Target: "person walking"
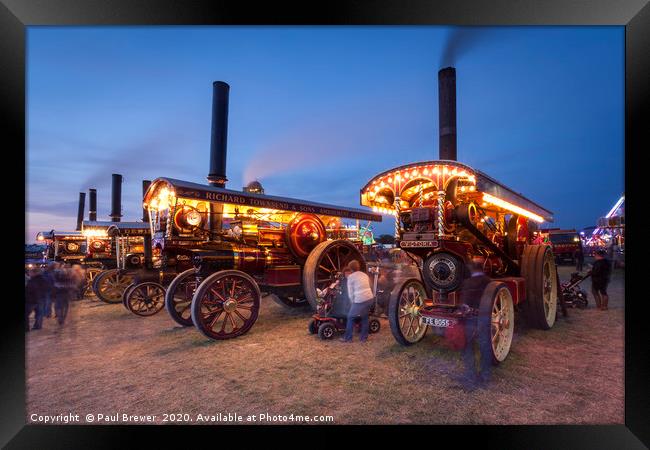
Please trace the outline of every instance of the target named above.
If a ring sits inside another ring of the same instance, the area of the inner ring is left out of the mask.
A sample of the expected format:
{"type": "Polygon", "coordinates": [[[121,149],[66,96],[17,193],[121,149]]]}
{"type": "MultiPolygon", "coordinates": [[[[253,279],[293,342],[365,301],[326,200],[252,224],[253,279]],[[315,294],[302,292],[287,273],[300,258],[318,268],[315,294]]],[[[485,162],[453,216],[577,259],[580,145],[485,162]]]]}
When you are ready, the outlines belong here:
{"type": "Polygon", "coordinates": [[[584,263],[584,255],[583,250],[581,245],[579,245],[578,249],[577,249],[575,254],[576,266],[576,271],[578,272],[582,272],[584,263]]]}
{"type": "Polygon", "coordinates": [[[73,296],[76,289],[75,281],[71,269],[63,265],[56,269],[54,273],[55,308],[56,317],[59,325],[63,325],[68,311],[70,301],[73,296]]]}
{"type": "Polygon", "coordinates": [[[32,329],[33,330],[41,329],[43,316],[45,309],[45,295],[49,287],[49,285],[40,268],[33,268],[30,272],[30,276],[25,289],[25,321],[26,331],[30,331],[29,322],[30,322],[29,318],[33,310],[35,319],[32,329]]]}
{"type": "Polygon", "coordinates": [[[347,277],[347,289],[350,302],[350,309],[347,315],[347,320],[345,333],[341,340],[343,342],[352,342],[353,336],[354,322],[356,318],[360,318],[361,323],[360,338],[361,343],[367,340],[369,332],[369,313],[374,301],[374,295],[370,283],[370,279],[368,275],[360,270],[360,263],[356,259],[349,262],[347,267],[351,272],[347,277]]]}
{"type": "MultiPolygon", "coordinates": [[[[462,352],[462,358],[464,366],[464,374],[459,380],[463,388],[467,390],[472,390],[480,383],[487,383],[491,377],[492,359],[492,345],[489,332],[479,332],[485,329],[489,330],[491,317],[481,317],[476,316],[467,318],[464,322],[464,346],[462,352]],[[476,355],[477,349],[479,353],[478,366],[476,355]]],[[[483,271],[484,261],[480,258],[474,258],[467,264],[470,274],[468,278],[464,279],[459,289],[460,297],[466,299],[465,303],[472,308],[478,309],[485,289],[491,280],[483,271]]]]}
{"type": "Polygon", "coordinates": [[[45,317],[50,318],[52,314],[52,310],[54,293],[54,272],[55,264],[49,264],[43,271],[43,275],[48,285],[47,290],[45,295],[44,314],[45,317]]]}
{"type": "Polygon", "coordinates": [[[592,293],[595,299],[596,305],[599,310],[608,310],[608,300],[607,287],[609,283],[611,274],[611,263],[606,257],[606,250],[600,249],[595,252],[595,261],[590,272],[592,280],[592,293]]]}

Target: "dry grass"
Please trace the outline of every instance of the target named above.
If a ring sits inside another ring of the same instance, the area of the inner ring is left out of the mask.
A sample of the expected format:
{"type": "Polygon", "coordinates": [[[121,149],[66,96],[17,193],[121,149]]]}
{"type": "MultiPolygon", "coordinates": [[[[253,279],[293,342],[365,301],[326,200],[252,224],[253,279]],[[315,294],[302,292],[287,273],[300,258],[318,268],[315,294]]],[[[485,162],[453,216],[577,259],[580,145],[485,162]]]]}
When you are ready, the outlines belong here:
{"type": "MultiPolygon", "coordinates": [[[[27,341],[27,412],[40,414],[89,413],[157,414],[159,422],[163,413],[214,414],[218,413],[332,415],[336,424],[622,424],[624,420],[624,368],[623,273],[615,273],[610,289],[610,311],[572,310],[548,332],[524,328],[519,319],[511,352],[507,360],[495,370],[489,387],[466,393],[452,379],[463,371],[459,353],[445,348],[442,340],[430,332],[420,344],[407,348],[397,345],[384,319],[381,330],[364,345],[321,340],[307,333],[308,310],[288,310],[265,297],[258,322],[246,336],[226,341],[208,341],[196,329],[176,327],[164,310],[155,317],[141,318],[128,313],[121,305],[106,305],[89,299],[73,304],[67,324],[59,329],[52,319],[46,320],[43,330],[29,333],[27,341]]],[[[562,267],[561,278],[567,278],[571,269],[562,267]]]]}

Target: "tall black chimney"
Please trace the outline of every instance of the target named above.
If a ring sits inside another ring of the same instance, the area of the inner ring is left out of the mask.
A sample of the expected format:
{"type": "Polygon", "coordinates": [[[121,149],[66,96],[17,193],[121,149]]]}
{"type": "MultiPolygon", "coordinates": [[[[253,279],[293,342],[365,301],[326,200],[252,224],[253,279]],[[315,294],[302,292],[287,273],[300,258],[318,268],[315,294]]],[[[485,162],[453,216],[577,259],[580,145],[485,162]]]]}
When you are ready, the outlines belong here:
{"type": "MultiPolygon", "coordinates": [[[[142,183],[142,195],[143,199],[148,189],[151,184],[151,180],[143,180],[142,183]]],[[[142,221],[145,222],[149,222],[149,217],[147,209],[143,207],[143,212],[142,221]]]]}
{"type": "Polygon", "coordinates": [[[97,193],[96,189],[89,189],[89,220],[92,221],[96,221],[97,219],[97,193]]]}
{"type": "Polygon", "coordinates": [[[87,195],[83,192],[79,192],[79,196],[78,213],[76,231],[81,231],[82,224],[83,220],[85,204],[85,195],[87,195]]]}
{"type": "Polygon", "coordinates": [[[452,67],[448,67],[438,71],[439,111],[439,160],[457,160],[457,145],[456,122],[456,70],[452,67]]]}
{"type": "Polygon", "coordinates": [[[227,140],[228,122],[229,85],[222,81],[214,81],[213,86],[212,119],[211,132],[210,163],[209,173],[207,177],[208,184],[218,187],[224,187],[227,180],[226,173],[227,140]]]}
{"type": "Polygon", "coordinates": [[[110,216],[112,222],[120,222],[120,218],[122,217],[121,210],[121,195],[122,179],[122,175],[118,174],[112,174],[112,181],[111,212],[110,216]]]}

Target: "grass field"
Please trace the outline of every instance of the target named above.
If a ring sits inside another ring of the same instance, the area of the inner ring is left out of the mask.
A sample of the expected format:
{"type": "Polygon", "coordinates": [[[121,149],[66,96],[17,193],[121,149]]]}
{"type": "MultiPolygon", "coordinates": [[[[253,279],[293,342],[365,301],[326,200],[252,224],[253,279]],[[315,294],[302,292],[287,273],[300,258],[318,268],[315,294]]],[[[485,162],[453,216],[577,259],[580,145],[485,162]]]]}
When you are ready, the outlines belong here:
{"type": "MultiPolygon", "coordinates": [[[[506,361],[494,370],[490,385],[468,393],[453,380],[463,372],[460,353],[447,348],[441,338],[430,332],[420,344],[402,348],[392,337],[387,320],[382,320],[382,330],[365,344],[321,340],[307,332],[309,310],[288,310],[265,297],[258,321],[249,333],[231,341],[209,341],[193,328],[177,327],[164,310],[154,317],[143,318],[132,315],[120,305],[107,305],[90,298],[73,304],[67,323],[60,328],[53,319],[46,319],[42,330],[27,333],[27,423],[31,414],[80,414],[82,418],[87,414],[120,414],[139,414],[153,414],[159,424],[165,414],[188,414],[193,424],[197,414],[282,415],[332,416],[336,424],[624,424],[624,273],[616,271],[610,286],[610,311],[602,312],[594,309],[591,293],[589,310],[570,310],[567,318],[560,317],[551,331],[527,329],[517,315],[512,350],[506,361]]],[[[567,279],[572,268],[560,267],[560,278],[567,279]]]]}

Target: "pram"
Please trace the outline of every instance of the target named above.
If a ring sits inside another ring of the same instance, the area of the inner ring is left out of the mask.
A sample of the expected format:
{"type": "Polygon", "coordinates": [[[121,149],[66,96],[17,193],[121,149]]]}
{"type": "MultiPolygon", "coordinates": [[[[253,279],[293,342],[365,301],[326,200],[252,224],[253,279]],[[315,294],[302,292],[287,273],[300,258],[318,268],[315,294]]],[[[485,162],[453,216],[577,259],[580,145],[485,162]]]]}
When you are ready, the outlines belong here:
{"type": "Polygon", "coordinates": [[[582,309],[587,307],[588,304],[587,293],[583,290],[579,288],[580,283],[581,283],[590,276],[590,272],[583,276],[578,272],[573,272],[569,281],[567,281],[561,284],[561,291],[562,301],[565,306],[582,309]]]}
{"type": "MultiPolygon", "coordinates": [[[[341,272],[332,283],[323,290],[317,289],[318,299],[317,312],[313,315],[308,327],[310,334],[317,334],[322,340],[332,339],[336,333],[345,331],[347,320],[347,315],[351,306],[347,292],[347,286],[344,275],[341,272]]],[[[369,332],[374,334],[380,330],[381,326],[380,322],[374,313],[377,311],[377,295],[370,311],[369,326],[369,332]]],[[[368,271],[374,275],[373,292],[377,293],[377,283],[379,268],[370,268],[368,271]]]]}

